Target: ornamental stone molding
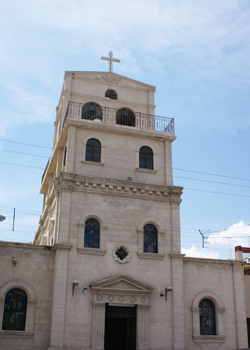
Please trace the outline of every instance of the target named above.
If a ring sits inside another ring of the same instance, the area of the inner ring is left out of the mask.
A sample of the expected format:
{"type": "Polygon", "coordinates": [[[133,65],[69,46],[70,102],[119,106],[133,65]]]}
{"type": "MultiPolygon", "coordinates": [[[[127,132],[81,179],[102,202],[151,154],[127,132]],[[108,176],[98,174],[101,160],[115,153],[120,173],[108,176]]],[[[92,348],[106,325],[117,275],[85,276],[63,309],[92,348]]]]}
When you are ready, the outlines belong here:
{"type": "Polygon", "coordinates": [[[92,349],[103,349],[104,347],[105,310],[105,305],[107,304],[116,306],[123,305],[125,306],[130,305],[132,306],[137,305],[137,336],[136,334],[137,342],[137,349],[149,349],[149,320],[150,298],[153,288],[124,275],[120,275],[113,277],[96,282],[90,285],[93,292],[93,300],[92,304],[93,308],[92,337],[92,349]]]}
{"type": "Polygon", "coordinates": [[[129,262],[129,261],[131,257],[131,252],[130,252],[128,247],[122,244],[120,245],[115,245],[113,250],[113,254],[114,260],[120,263],[124,263],[129,262]]]}
{"type": "Polygon", "coordinates": [[[63,191],[67,191],[71,192],[74,191],[105,194],[109,195],[125,197],[134,197],[143,199],[152,200],[166,201],[177,204],[181,203],[180,197],[182,193],[183,187],[175,186],[171,186],[151,185],[128,181],[123,181],[108,179],[87,176],[75,175],[63,172],[62,171],[55,180],[55,188],[63,191]]]}
{"type": "Polygon", "coordinates": [[[118,84],[122,79],[118,76],[104,75],[100,78],[97,78],[95,79],[101,81],[114,84],[118,84]]]}
{"type": "Polygon", "coordinates": [[[93,292],[93,303],[111,303],[109,302],[122,304],[123,303],[132,305],[136,303],[138,305],[150,305],[150,296],[153,290],[153,288],[124,275],[119,275],[114,277],[113,277],[93,283],[90,286],[93,292]],[[100,294],[103,297],[100,301],[99,299],[100,294]]]}

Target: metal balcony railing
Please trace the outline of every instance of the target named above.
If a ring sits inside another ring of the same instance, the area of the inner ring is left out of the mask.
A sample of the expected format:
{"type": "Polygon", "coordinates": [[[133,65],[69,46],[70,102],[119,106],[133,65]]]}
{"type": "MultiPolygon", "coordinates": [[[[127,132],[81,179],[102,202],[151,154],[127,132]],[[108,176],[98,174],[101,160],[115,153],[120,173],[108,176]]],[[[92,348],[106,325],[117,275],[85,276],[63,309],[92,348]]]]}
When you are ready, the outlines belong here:
{"type": "MultiPolygon", "coordinates": [[[[165,117],[152,115],[139,112],[133,112],[135,119],[134,123],[134,127],[146,130],[151,130],[163,132],[174,133],[174,119],[172,118],[165,117]]],[[[100,106],[102,114],[102,122],[108,124],[117,124],[131,126],[130,123],[123,123],[117,122],[117,112],[119,109],[107,107],[100,106]]],[[[73,102],[69,101],[66,113],[63,124],[67,118],[82,120],[82,109],[85,104],[81,103],[73,102]]]]}
{"type": "MultiPolygon", "coordinates": [[[[170,133],[174,134],[174,119],[166,117],[152,115],[139,112],[130,112],[127,118],[123,118],[121,114],[117,113],[120,109],[113,108],[100,106],[100,113],[99,118],[95,119],[107,124],[119,125],[123,125],[127,126],[134,127],[144,130],[150,130],[170,133]]],[[[67,118],[74,119],[82,120],[82,110],[85,103],[81,103],[73,102],[69,101],[64,120],[60,129],[61,130],[67,118]]],[[[51,160],[49,160],[45,168],[44,172],[42,176],[42,183],[45,176],[49,166],[51,160]]]]}

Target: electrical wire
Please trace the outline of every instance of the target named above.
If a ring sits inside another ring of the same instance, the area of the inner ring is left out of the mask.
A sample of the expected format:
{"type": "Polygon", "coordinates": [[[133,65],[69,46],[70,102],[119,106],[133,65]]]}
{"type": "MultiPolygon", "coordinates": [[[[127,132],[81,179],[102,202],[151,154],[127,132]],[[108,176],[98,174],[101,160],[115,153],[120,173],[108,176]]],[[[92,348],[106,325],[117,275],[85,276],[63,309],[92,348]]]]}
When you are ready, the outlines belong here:
{"type": "MultiPolygon", "coordinates": [[[[250,179],[248,179],[236,177],[225,175],[212,173],[206,172],[202,172],[193,170],[178,168],[173,167],[172,169],[175,170],[188,172],[205,175],[212,176],[214,176],[228,178],[244,181],[249,181],[250,183],[250,179]]],[[[0,139],[0,141],[7,142],[24,145],[42,148],[53,150],[53,148],[44,146],[26,143],[9,140],[0,139]]],[[[113,160],[123,161],[127,162],[131,162],[135,163],[133,161],[117,159],[118,158],[106,157],[105,158],[113,160]]],[[[20,154],[35,156],[34,154],[22,153],[20,151],[20,154]]],[[[73,151],[75,152],[71,152],[77,154],[82,154],[82,152],[73,151]]],[[[12,153],[18,153],[13,151],[8,151],[4,150],[4,151],[12,153]]],[[[48,158],[47,156],[43,156],[37,155],[38,156],[46,158],[48,158]]],[[[67,150],[67,153],[71,153],[69,150],[67,150]]],[[[172,167],[167,167],[170,168],[172,167]]]]}

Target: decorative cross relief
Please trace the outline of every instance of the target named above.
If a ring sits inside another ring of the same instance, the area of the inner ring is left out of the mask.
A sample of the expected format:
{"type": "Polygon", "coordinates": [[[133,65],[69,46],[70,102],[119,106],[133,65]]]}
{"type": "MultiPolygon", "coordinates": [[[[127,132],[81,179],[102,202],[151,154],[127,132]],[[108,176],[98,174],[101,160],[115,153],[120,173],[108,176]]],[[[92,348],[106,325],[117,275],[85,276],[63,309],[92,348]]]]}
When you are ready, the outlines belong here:
{"type": "Polygon", "coordinates": [[[111,50],[109,53],[109,57],[106,57],[102,56],[101,59],[109,61],[109,72],[113,72],[113,62],[121,63],[120,62],[120,60],[115,58],[113,58],[113,53],[111,50]]]}

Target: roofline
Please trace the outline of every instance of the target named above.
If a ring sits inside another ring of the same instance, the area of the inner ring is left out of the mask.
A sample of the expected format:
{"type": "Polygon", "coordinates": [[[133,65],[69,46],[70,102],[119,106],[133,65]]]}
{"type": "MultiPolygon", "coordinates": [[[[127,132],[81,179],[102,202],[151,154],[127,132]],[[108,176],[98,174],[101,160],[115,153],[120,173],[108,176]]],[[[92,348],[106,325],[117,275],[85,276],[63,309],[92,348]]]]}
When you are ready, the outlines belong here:
{"type": "Polygon", "coordinates": [[[91,75],[91,74],[95,73],[109,75],[117,76],[128,80],[133,81],[142,85],[147,86],[154,89],[156,92],[156,87],[152,85],[141,82],[137,80],[133,79],[117,74],[117,73],[101,71],[65,71],[64,77],[64,79],[67,74],[73,74],[82,73],[91,75]]]}

